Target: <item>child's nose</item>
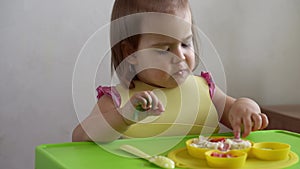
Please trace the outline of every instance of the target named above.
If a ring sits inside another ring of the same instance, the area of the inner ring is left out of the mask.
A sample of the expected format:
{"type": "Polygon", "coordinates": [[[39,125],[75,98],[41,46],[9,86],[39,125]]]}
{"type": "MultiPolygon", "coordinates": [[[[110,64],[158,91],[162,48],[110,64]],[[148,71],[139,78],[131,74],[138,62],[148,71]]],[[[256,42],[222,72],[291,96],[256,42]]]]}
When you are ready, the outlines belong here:
{"type": "Polygon", "coordinates": [[[174,48],[172,52],[175,56],[172,58],[172,62],[175,63],[180,62],[184,60],[186,60],[185,54],[184,52],[184,48],[183,50],[181,46],[177,46],[179,47],[174,48]],[[178,57],[175,57],[176,56],[178,57]]]}

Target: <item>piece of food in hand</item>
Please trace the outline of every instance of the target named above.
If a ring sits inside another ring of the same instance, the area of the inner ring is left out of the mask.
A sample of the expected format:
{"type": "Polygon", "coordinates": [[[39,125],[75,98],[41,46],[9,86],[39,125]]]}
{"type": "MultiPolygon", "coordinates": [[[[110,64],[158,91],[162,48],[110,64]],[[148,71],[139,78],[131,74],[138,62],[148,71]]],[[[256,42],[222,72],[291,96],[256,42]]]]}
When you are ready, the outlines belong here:
{"type": "Polygon", "coordinates": [[[141,104],[140,104],[139,104],[134,108],[137,110],[143,112],[147,110],[145,108],[144,110],[141,104]]]}

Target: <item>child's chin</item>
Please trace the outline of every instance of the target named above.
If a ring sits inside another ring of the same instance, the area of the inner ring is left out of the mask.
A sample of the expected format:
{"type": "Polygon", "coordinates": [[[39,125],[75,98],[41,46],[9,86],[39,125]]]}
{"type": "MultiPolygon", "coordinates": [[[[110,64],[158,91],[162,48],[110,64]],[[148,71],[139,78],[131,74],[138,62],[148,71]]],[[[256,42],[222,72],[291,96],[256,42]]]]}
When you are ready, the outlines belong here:
{"type": "Polygon", "coordinates": [[[183,77],[179,78],[175,78],[177,79],[172,78],[172,83],[169,84],[167,88],[173,88],[177,87],[182,84],[186,81],[187,77],[183,77]]]}
{"type": "Polygon", "coordinates": [[[183,79],[179,79],[175,82],[177,82],[177,86],[178,86],[184,83],[186,79],[187,78],[183,79]]]}

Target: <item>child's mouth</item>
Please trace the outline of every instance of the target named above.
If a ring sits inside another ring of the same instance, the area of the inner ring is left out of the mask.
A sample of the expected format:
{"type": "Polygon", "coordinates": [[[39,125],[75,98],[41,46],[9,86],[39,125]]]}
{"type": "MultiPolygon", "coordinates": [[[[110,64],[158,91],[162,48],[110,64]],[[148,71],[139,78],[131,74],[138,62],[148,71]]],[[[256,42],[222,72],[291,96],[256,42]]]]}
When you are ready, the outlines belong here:
{"type": "Polygon", "coordinates": [[[173,74],[173,76],[178,77],[186,77],[189,73],[190,72],[186,69],[182,69],[178,71],[173,74]]]}

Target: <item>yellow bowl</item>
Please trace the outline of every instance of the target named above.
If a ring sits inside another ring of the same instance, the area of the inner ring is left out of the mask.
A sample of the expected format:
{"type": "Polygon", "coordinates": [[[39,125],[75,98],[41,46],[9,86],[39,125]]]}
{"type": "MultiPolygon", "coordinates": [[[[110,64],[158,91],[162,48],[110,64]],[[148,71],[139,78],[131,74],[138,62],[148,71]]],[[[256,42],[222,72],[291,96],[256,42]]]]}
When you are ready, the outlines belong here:
{"type": "Polygon", "coordinates": [[[259,143],[254,143],[253,148],[252,146],[251,154],[256,158],[263,160],[283,160],[287,158],[290,151],[290,145],[288,144],[276,142],[261,142],[259,143]]]}
{"type": "MultiPolygon", "coordinates": [[[[203,148],[195,147],[191,145],[193,142],[198,140],[198,138],[192,138],[194,139],[190,139],[186,141],[186,145],[188,153],[193,157],[201,159],[205,159],[205,152],[210,151],[208,150],[213,150],[208,148],[203,148]]],[[[237,150],[240,151],[242,151],[246,153],[248,153],[251,149],[251,147],[248,148],[242,149],[237,150]]],[[[221,136],[219,137],[211,137],[214,138],[221,138],[221,136]]],[[[254,143],[250,141],[251,145],[252,146],[254,143]]],[[[224,137],[227,138],[229,137],[224,137]]]]}
{"type": "Polygon", "coordinates": [[[205,152],[209,151],[210,150],[212,149],[204,148],[195,147],[191,145],[194,141],[195,139],[195,141],[198,139],[194,138],[194,139],[190,139],[186,141],[186,145],[188,153],[192,156],[196,158],[203,159],[205,159],[205,152]]]}
{"type": "Polygon", "coordinates": [[[222,152],[218,150],[212,150],[205,152],[207,163],[210,167],[219,168],[239,168],[243,166],[245,164],[247,156],[247,153],[243,151],[235,150],[231,150],[227,152],[222,152]],[[233,156],[234,157],[227,158],[229,157],[218,157],[212,156],[212,153],[225,154],[225,155],[229,154],[233,156]]]}

